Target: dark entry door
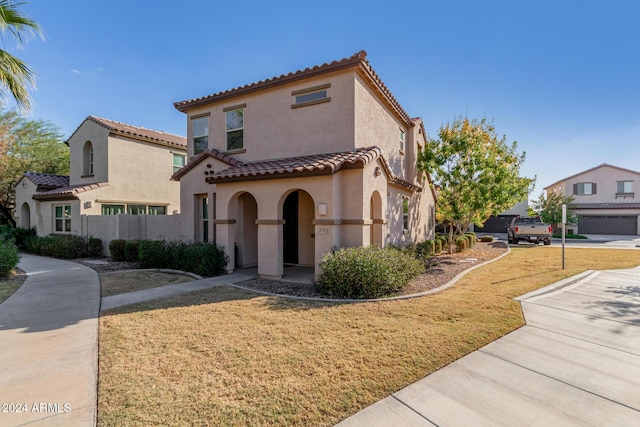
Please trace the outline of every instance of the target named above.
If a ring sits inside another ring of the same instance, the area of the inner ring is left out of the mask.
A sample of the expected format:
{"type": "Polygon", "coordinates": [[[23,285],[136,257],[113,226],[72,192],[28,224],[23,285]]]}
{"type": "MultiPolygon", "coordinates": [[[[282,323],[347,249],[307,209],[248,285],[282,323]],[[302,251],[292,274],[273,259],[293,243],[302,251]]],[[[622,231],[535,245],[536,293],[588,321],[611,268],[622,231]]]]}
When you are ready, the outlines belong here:
{"type": "Polygon", "coordinates": [[[283,262],[289,264],[298,264],[298,193],[296,190],[286,198],[283,207],[283,218],[285,222],[283,226],[283,262]]]}

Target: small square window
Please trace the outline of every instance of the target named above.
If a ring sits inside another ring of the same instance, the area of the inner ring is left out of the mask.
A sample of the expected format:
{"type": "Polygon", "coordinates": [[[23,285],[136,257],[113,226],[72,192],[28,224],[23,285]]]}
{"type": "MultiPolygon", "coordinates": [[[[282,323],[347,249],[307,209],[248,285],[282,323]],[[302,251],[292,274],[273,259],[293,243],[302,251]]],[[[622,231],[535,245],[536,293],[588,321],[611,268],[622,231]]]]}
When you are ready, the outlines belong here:
{"type": "Polygon", "coordinates": [[[181,169],[185,164],[185,156],[180,154],[173,154],[173,173],[174,173],[181,169]]]}
{"type": "Polygon", "coordinates": [[[295,96],[295,104],[300,104],[327,98],[327,90],[318,90],[320,91],[311,92],[302,94],[295,96]]]}

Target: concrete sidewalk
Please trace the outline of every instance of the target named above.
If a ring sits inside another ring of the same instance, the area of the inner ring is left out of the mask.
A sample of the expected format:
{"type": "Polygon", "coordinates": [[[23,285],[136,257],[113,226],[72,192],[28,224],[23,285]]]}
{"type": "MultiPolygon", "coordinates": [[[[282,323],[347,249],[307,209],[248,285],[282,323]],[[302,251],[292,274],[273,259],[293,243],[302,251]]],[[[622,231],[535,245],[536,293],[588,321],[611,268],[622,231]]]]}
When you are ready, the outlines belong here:
{"type": "Polygon", "coordinates": [[[640,269],[594,272],[553,285],[520,298],[527,325],[466,356],[367,408],[338,424],[342,426],[571,426],[640,426],[640,269]]]}
{"type": "Polygon", "coordinates": [[[21,254],[19,267],[28,273],[27,280],[16,292],[0,305],[0,402],[0,426],[42,425],[53,426],[94,426],[96,422],[98,321],[100,301],[100,286],[97,274],[91,269],[75,263],[25,254],[21,254]]]}

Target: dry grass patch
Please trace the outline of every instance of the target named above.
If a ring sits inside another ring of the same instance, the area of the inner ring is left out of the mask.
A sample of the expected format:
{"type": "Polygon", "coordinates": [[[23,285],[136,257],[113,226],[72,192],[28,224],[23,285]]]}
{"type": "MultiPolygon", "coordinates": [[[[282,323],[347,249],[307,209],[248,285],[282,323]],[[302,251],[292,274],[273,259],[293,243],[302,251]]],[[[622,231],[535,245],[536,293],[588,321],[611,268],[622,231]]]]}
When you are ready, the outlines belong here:
{"type": "Polygon", "coordinates": [[[478,348],[521,326],[523,321],[520,305],[512,298],[588,269],[630,268],[640,265],[640,251],[579,249],[567,248],[567,270],[561,270],[560,249],[545,247],[514,248],[509,256],[471,272],[453,287],[441,293],[417,299],[387,302],[346,304],[333,302],[311,303],[261,296],[227,287],[221,287],[104,312],[100,320],[100,368],[98,398],[98,425],[331,425],[478,348]]]}
{"type": "Polygon", "coordinates": [[[124,293],[185,282],[195,280],[187,275],[171,273],[151,271],[127,271],[125,272],[109,272],[99,274],[101,285],[101,296],[105,297],[124,293]]]}

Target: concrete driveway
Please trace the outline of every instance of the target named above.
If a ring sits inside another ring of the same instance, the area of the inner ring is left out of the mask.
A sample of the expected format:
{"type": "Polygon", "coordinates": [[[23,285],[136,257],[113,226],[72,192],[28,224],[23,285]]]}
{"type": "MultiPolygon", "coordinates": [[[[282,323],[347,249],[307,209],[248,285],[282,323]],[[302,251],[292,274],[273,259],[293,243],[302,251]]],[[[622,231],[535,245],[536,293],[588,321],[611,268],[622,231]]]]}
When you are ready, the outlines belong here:
{"type": "Polygon", "coordinates": [[[342,422],[339,426],[515,426],[623,426],[640,425],[640,269],[590,272],[550,286],[520,298],[527,325],[476,351],[356,414],[342,422]]]}

